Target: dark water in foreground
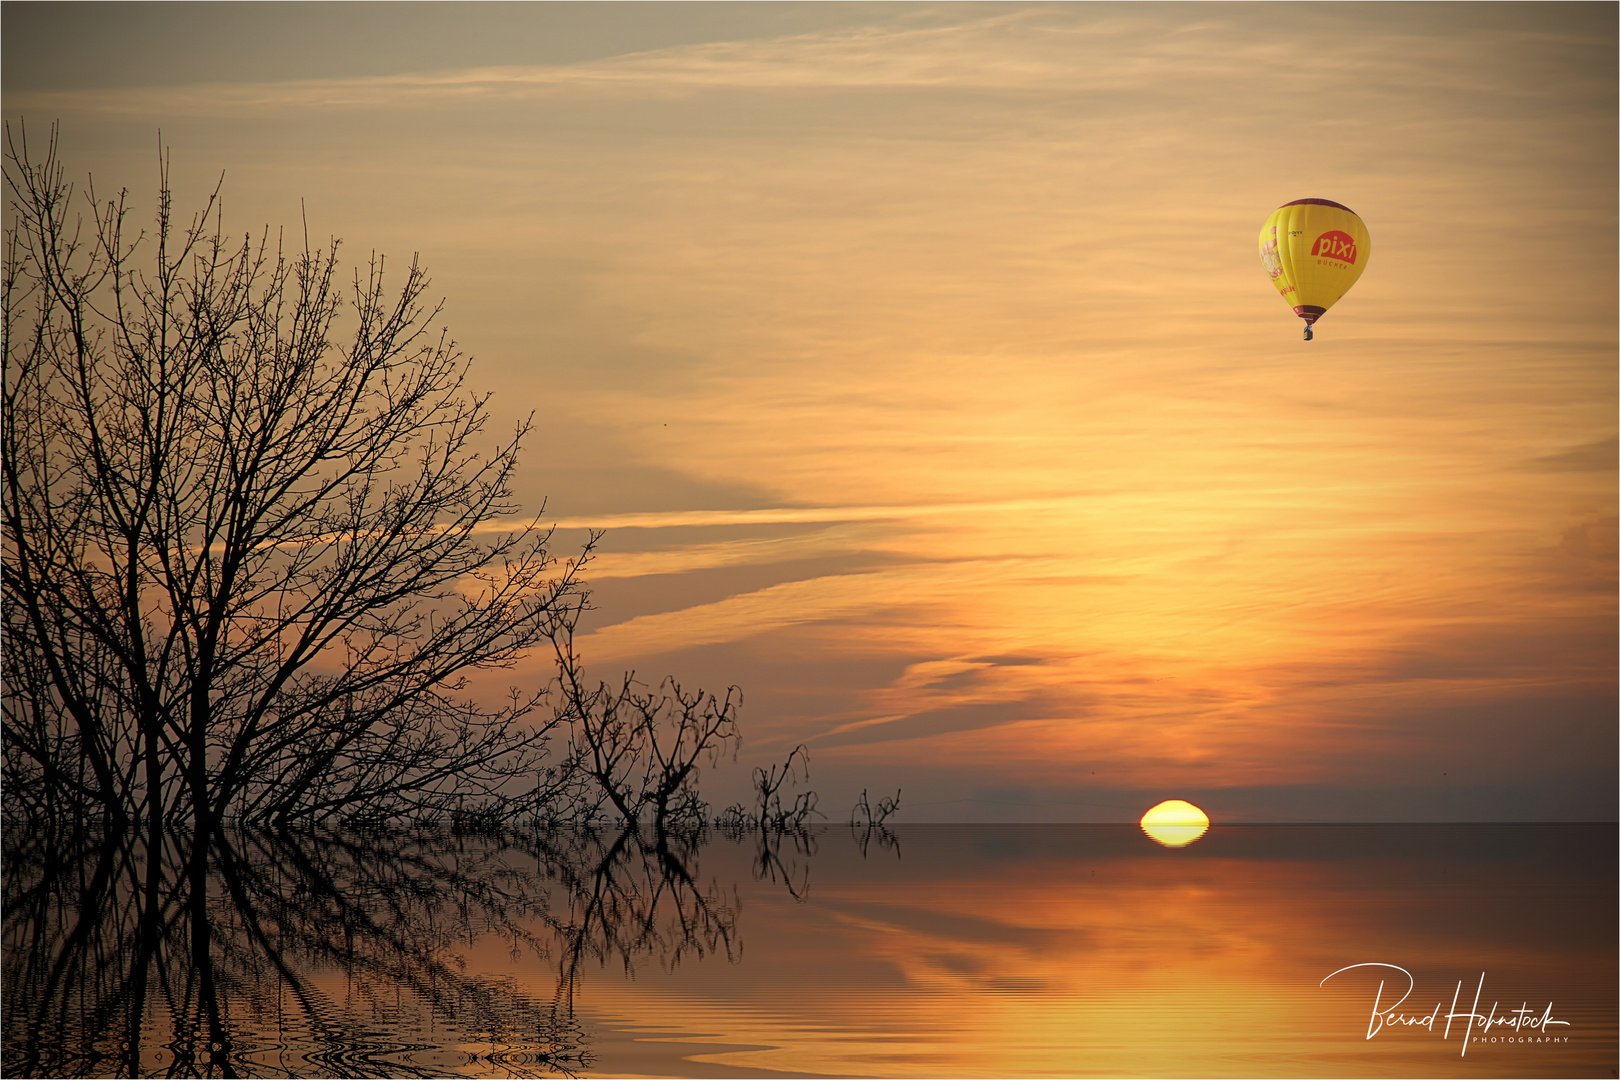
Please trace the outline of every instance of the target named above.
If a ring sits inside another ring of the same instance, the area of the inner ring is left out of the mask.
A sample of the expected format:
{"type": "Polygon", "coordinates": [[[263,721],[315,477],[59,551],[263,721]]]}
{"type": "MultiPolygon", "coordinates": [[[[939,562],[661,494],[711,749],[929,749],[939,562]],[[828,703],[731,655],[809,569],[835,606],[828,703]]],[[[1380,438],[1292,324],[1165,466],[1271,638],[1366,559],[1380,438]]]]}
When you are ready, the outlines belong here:
{"type": "Polygon", "coordinates": [[[1616,826],[1217,826],[1187,849],[1160,848],[1133,826],[903,826],[884,836],[833,828],[769,843],[748,834],[683,846],[630,837],[557,834],[512,840],[399,835],[295,840],[243,834],[212,853],[205,877],[181,846],[154,870],[139,844],[75,853],[12,837],[6,851],[4,1075],[527,1076],[1617,1076],[1616,826]]]}

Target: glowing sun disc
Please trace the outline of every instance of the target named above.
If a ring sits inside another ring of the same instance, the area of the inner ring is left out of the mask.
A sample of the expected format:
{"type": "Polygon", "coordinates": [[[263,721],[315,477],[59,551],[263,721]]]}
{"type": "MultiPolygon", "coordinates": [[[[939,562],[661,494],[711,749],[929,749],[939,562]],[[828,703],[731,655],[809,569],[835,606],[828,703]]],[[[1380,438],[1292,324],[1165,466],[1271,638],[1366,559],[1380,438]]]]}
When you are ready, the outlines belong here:
{"type": "Polygon", "coordinates": [[[1153,807],[1141,818],[1140,826],[1147,835],[1159,844],[1169,847],[1183,847],[1200,838],[1209,828],[1209,820],[1206,814],[1196,806],[1182,800],[1168,800],[1153,807]]]}

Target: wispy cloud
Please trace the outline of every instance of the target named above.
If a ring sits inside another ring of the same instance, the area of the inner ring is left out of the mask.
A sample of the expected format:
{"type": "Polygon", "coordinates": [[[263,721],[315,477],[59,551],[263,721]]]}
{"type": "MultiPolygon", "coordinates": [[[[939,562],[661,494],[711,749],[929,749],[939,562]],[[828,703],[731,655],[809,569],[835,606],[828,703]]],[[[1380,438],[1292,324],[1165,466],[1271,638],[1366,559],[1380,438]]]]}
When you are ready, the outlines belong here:
{"type": "MultiPolygon", "coordinates": [[[[784,507],[748,510],[702,510],[615,514],[561,518],[549,523],[563,529],[652,529],[775,524],[809,524],[908,520],[966,515],[1011,514],[1075,507],[1083,500],[1082,495],[1043,499],[1012,499],[951,503],[875,506],[784,507]]],[[[490,522],[488,531],[504,531],[509,525],[490,522]]]]}
{"type": "MultiPolygon", "coordinates": [[[[1329,13],[1294,13],[1295,28],[1284,38],[1264,32],[1276,26],[1272,15],[1217,8],[1180,21],[1168,32],[1163,14],[1114,8],[1021,7],[944,26],[907,26],[903,17],[857,29],[692,45],[566,65],[482,67],[356,78],[213,84],[95,91],[54,91],[19,95],[14,105],[31,110],[136,115],[238,116],[285,110],[379,109],[406,110],[441,104],[531,101],[559,97],[645,96],[667,98],[717,89],[764,91],[921,89],[928,90],[1095,92],[1129,88],[1162,92],[1187,83],[1248,78],[1258,73],[1298,94],[1331,85],[1341,92],[1358,92],[1344,80],[1353,74],[1383,94],[1411,78],[1410,52],[1424,50],[1423,89],[1432,94],[1485,90],[1489,81],[1468,62],[1480,49],[1507,49],[1500,37],[1459,28],[1442,44],[1427,34],[1396,31],[1374,40],[1337,34],[1344,20],[1329,13]],[[1333,34],[1333,48],[1300,48],[1319,34],[1333,34]]],[[[1552,74],[1560,84],[1579,75],[1568,70],[1552,74]]]]}
{"type": "Polygon", "coordinates": [[[580,652],[592,663],[616,663],[625,659],[745,639],[786,627],[832,620],[850,621],[894,606],[914,604],[920,597],[937,597],[979,588],[1005,576],[1009,564],[1031,570],[1030,561],[999,559],[980,561],[921,564],[889,570],[835,575],[788,582],[710,603],[659,614],[639,616],[598,630],[579,639],[580,652]]]}

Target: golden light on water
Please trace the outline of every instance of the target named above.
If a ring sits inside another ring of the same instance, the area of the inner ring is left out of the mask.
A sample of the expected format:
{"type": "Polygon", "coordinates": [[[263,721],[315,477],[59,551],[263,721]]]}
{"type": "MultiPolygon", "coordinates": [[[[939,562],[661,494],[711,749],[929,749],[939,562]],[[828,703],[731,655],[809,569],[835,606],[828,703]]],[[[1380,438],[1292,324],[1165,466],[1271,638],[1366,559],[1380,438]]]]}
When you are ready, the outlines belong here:
{"type": "Polygon", "coordinates": [[[1199,839],[1209,828],[1209,818],[1201,809],[1183,800],[1167,800],[1156,805],[1145,813],[1140,822],[1141,828],[1152,839],[1163,846],[1172,847],[1184,847],[1199,839]]]}

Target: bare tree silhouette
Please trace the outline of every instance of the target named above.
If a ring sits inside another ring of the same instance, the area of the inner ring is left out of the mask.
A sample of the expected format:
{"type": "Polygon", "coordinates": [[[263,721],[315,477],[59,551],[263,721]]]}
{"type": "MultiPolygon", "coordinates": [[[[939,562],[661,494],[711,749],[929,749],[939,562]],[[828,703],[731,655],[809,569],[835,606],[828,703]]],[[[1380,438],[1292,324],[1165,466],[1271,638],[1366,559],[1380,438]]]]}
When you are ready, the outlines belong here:
{"type": "Polygon", "coordinates": [[[704,827],[708,808],[696,789],[701,761],[718,762],[729,746],[733,753],[740,739],[735,720],[742,693],[733,685],[723,699],[700,690],[690,694],[672,679],[666,679],[657,692],[648,692],[627,672],[618,688],[602,682],[587,688],[566,637],[558,637],[558,653],[561,688],[573,723],[575,762],[593,781],[598,800],[607,802],[623,822],[636,822],[649,810],[655,831],[687,833],[704,827]]]}
{"type": "Polygon", "coordinates": [[[763,833],[796,831],[803,830],[811,824],[811,819],[825,816],[817,809],[818,795],[813,791],[800,792],[794,795],[792,804],[784,804],[781,792],[790,784],[808,780],[809,753],[806,745],[800,744],[793,749],[781,765],[772,764],[769,768],[756,767],[752,774],[754,804],[751,808],[739,803],[728,807],[715,822],[730,830],[756,828],[763,833]]]}
{"type": "Polygon", "coordinates": [[[850,823],[852,827],[883,827],[888,818],[899,810],[901,792],[898,788],[895,797],[882,797],[875,808],[869,803],[867,790],[863,789],[852,810],[850,823]]]}
{"type": "Polygon", "coordinates": [[[889,829],[885,822],[900,809],[901,792],[898,788],[894,797],[880,797],[876,808],[869,803],[867,790],[863,789],[852,810],[849,825],[852,834],[856,839],[863,856],[867,855],[871,841],[876,838],[880,847],[894,851],[898,858],[900,853],[898,839],[889,829]]]}
{"type": "Polygon", "coordinates": [[[58,159],[55,129],[41,160],[7,127],[6,177],[13,209],[5,240],[3,293],[4,769],[8,814],[42,817],[88,803],[113,820],[190,821],[205,832],[226,818],[285,823],[455,814],[497,795],[510,813],[558,799],[571,781],[564,753],[547,745],[567,727],[567,715],[544,710],[544,686],[491,707],[463,695],[466,673],[510,665],[523,651],[569,635],[586,598],[578,576],[592,545],[571,559],[553,559],[539,524],[503,525],[517,510],[509,486],[526,423],[504,442],[486,438],[486,400],[464,389],[467,362],[424,299],[429,279],[413,260],[392,289],[378,255],[343,283],[336,248],[286,250],[279,235],[227,239],[216,196],[187,224],[175,219],[165,163],[156,222],[150,232],[132,230],[125,196],[76,198],[58,159]]]}
{"type": "MultiPolygon", "coordinates": [[[[2,266],[4,389],[0,402],[0,583],[5,691],[0,727],[5,834],[4,1072],[24,1075],[276,1073],[240,1020],[295,1014],[318,1047],[307,1060],[337,1075],[402,1075],[418,1068],[370,1049],[349,1004],[324,997],[317,974],[341,968],[357,1002],[453,1020],[458,1035],[496,1047],[478,1061],[487,1073],[571,1072],[590,1063],[571,1004],[582,963],[737,954],[738,892],[698,878],[695,859],[709,821],[698,772],[737,747],[740,692],[689,692],[675,681],[587,685],[572,647],[594,535],[573,558],[554,559],[539,519],[514,526],[510,484],[526,422],[505,441],[486,440],[487,400],[464,389],[467,363],[424,300],[429,282],[414,260],[389,288],[380,256],[341,283],[336,247],[287,249],[269,232],[227,240],[215,194],[189,223],[176,223],[165,161],[152,230],[132,229],[125,197],[76,196],[58,159],[55,128],[40,159],[7,127],[5,174],[11,201],[2,266]],[[559,961],[556,997],[536,1000],[460,969],[451,947],[477,928],[559,961]],[[559,667],[550,683],[487,705],[467,692],[468,673],[507,667],[532,649],[550,649],[559,667]],[[619,819],[614,833],[596,829],[605,808],[619,819]],[[155,1046],[169,1058],[156,1068],[140,1055],[155,1046]]],[[[756,806],[722,816],[733,841],[758,831],[755,871],[805,896],[816,794],[782,794],[808,774],[801,746],[779,766],[754,771],[756,806]]]]}

